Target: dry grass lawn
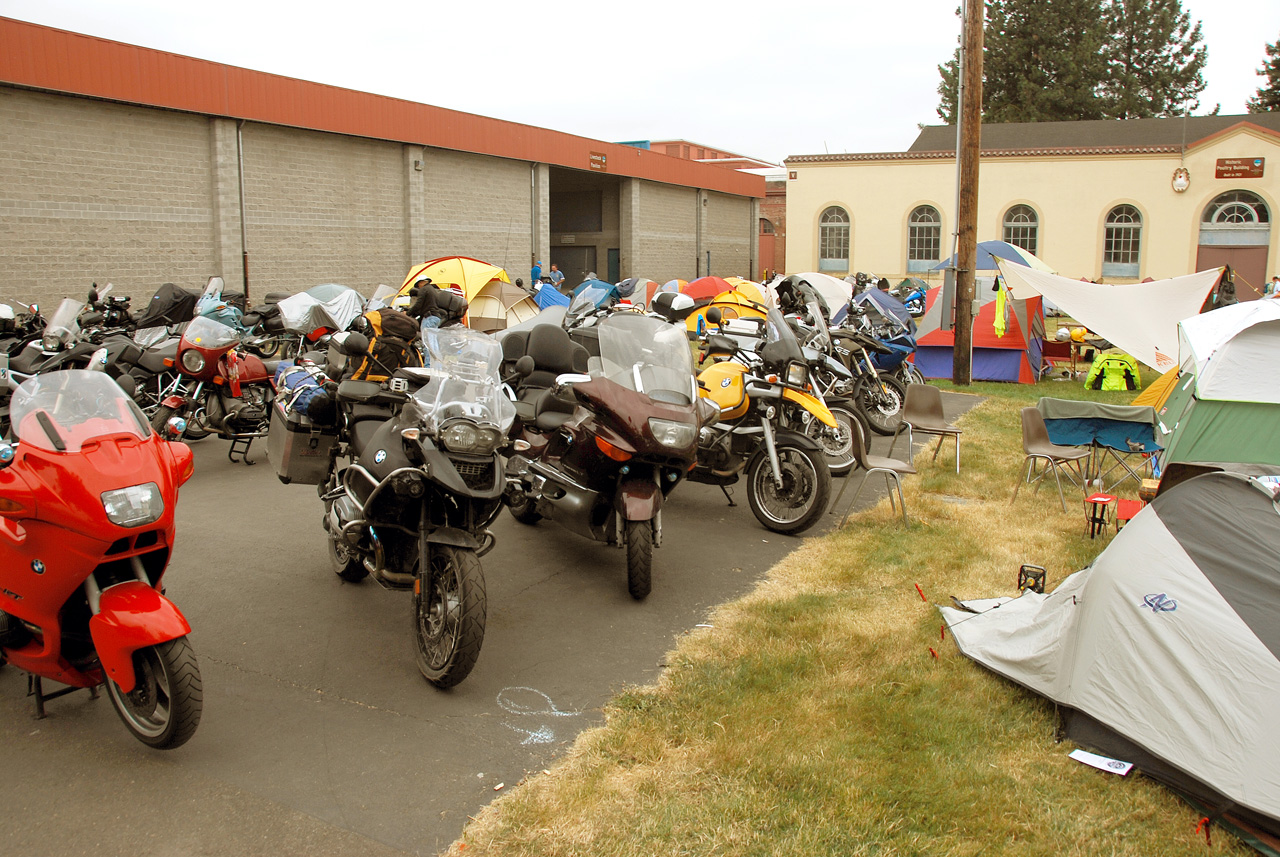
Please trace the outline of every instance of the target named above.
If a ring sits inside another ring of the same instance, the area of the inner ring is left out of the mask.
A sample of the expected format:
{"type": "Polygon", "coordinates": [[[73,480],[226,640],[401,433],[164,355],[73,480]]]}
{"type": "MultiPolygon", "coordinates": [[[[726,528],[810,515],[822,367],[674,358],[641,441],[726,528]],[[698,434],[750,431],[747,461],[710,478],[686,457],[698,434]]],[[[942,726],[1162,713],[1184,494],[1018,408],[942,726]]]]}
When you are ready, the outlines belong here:
{"type": "MultiPolygon", "coordinates": [[[[608,705],[606,725],[585,733],[550,773],[535,775],[482,811],[448,852],[452,855],[929,855],[1196,855],[1253,853],[1217,828],[1210,846],[1196,830],[1198,814],[1170,791],[1136,774],[1120,779],[1069,760],[1072,744],[1056,743],[1053,705],[969,662],[944,635],[935,603],[1016,593],[1017,568],[1024,562],[1047,566],[1050,587],[1093,560],[1110,538],[1086,539],[1079,493],[1063,514],[1053,485],[1009,502],[1022,459],[1018,410],[1043,395],[1099,398],[1078,385],[1043,383],[1034,388],[990,383],[969,388],[989,396],[963,418],[963,471],[958,477],[946,443],[936,465],[925,452],[916,457],[920,475],[906,479],[909,528],[883,502],[828,536],[808,539],[748,596],[717,609],[709,625],[680,639],[658,684],[628,689],[608,705]]],[[[1127,402],[1134,394],[1100,394],[1106,401],[1127,402]]]]}

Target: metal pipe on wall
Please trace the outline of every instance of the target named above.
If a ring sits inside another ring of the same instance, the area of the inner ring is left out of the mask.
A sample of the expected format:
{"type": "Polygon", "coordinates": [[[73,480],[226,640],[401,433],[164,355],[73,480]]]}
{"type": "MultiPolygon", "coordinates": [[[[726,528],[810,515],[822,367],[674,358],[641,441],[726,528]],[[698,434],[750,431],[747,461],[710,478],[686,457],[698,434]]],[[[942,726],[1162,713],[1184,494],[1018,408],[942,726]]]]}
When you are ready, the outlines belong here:
{"type": "Polygon", "coordinates": [[[245,207],[245,192],[244,161],[242,131],[245,121],[242,119],[237,121],[237,150],[238,184],[240,215],[240,225],[242,245],[242,262],[243,284],[246,306],[250,306],[252,303],[249,297],[249,255],[247,243],[247,213],[245,207]]]}

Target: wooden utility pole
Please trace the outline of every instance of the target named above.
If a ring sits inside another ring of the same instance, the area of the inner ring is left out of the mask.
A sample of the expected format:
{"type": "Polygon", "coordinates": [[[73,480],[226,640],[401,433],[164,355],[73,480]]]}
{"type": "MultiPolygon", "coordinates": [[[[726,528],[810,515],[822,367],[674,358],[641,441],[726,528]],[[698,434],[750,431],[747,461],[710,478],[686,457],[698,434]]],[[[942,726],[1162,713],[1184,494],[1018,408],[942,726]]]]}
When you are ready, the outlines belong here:
{"type": "Polygon", "coordinates": [[[975,293],[976,232],[982,105],[984,6],[983,0],[965,0],[961,70],[962,82],[958,127],[959,191],[958,195],[956,273],[956,305],[952,379],[956,385],[969,385],[972,380],[972,363],[973,301],[975,293]]]}

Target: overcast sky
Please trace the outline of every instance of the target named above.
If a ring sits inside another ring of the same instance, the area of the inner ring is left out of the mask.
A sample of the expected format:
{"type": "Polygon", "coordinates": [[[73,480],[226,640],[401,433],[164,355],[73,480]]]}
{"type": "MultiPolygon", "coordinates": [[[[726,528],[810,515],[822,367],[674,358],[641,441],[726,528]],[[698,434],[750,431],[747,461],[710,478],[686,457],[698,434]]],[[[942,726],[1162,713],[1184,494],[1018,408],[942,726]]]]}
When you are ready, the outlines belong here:
{"type": "MultiPolygon", "coordinates": [[[[774,162],[796,154],[899,151],[911,145],[921,124],[939,124],[936,66],[950,58],[959,34],[958,0],[874,0],[623,4],[569,0],[556,2],[356,0],[179,2],[175,0],[0,0],[0,15],[231,65],[421,102],[609,141],[681,138],[774,162]]],[[[1183,0],[1183,8],[1201,22],[1209,56],[1201,114],[1220,103],[1224,114],[1239,114],[1258,87],[1266,43],[1280,40],[1280,0],[1183,0]]]]}

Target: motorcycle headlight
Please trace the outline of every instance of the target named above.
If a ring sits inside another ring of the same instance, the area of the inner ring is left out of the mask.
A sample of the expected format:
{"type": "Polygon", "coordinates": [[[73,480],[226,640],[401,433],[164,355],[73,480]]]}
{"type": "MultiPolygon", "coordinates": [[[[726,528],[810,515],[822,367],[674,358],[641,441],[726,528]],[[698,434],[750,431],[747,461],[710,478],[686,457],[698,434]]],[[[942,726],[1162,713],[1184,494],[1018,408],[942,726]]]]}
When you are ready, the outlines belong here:
{"type": "Polygon", "coordinates": [[[108,519],[121,527],[136,527],[155,522],[164,512],[164,503],[160,490],[155,483],[147,483],[102,493],[101,497],[108,519]]]}
{"type": "Polygon", "coordinates": [[[693,444],[697,435],[697,429],[693,424],[656,418],[649,418],[648,423],[651,431],[655,439],[664,446],[675,448],[687,448],[693,444]]]}
{"type": "Polygon", "coordinates": [[[42,350],[49,352],[60,350],[61,344],[61,339],[55,335],[47,335],[42,337],[42,350]]]}
{"type": "Polygon", "coordinates": [[[199,373],[205,368],[206,362],[204,357],[199,351],[192,349],[188,349],[182,353],[181,362],[184,368],[191,373],[199,373]]]}
{"type": "Polygon", "coordinates": [[[808,371],[806,366],[800,363],[790,363],[787,369],[787,385],[805,387],[808,381],[808,371]]]}
{"type": "Polygon", "coordinates": [[[441,442],[447,450],[457,453],[480,455],[492,454],[502,442],[502,434],[495,428],[463,421],[454,423],[444,428],[440,436],[441,442]]]}

